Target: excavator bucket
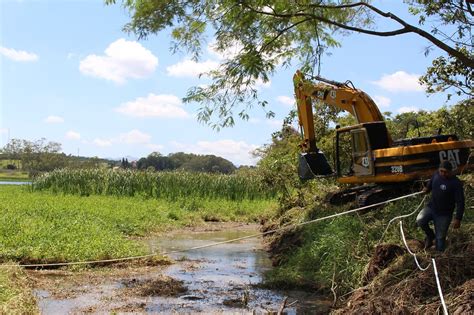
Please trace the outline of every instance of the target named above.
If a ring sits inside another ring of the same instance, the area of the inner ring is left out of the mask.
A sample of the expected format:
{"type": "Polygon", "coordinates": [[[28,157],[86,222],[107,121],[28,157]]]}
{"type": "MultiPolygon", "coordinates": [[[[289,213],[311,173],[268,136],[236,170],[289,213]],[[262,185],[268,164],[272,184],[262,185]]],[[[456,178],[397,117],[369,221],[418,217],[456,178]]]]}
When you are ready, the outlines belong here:
{"type": "Polygon", "coordinates": [[[333,175],[332,169],[327,160],[327,159],[322,151],[320,151],[313,153],[304,153],[300,154],[299,159],[298,173],[300,178],[304,180],[312,179],[318,177],[333,175]]]}

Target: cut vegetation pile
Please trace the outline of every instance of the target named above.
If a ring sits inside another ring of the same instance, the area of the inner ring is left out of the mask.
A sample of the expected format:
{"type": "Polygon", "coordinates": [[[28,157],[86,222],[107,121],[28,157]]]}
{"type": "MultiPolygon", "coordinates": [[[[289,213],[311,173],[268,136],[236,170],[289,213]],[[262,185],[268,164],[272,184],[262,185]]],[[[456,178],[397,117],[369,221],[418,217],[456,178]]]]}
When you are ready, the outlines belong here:
{"type": "MultiPolygon", "coordinates": [[[[374,261],[383,261],[385,257],[391,256],[396,257],[386,266],[381,268],[380,272],[364,287],[357,289],[350,297],[345,306],[333,313],[335,314],[346,314],[350,313],[365,314],[385,313],[406,314],[418,313],[423,314],[430,314],[441,313],[441,303],[432,266],[425,271],[418,270],[412,257],[403,249],[404,254],[400,254],[400,247],[383,245],[385,250],[376,250],[369,266],[369,273],[374,261]],[[388,256],[387,249],[391,252],[388,256]]],[[[474,256],[474,243],[472,237],[473,228],[465,233],[454,233],[446,253],[438,254],[431,252],[417,252],[422,267],[429,266],[432,255],[435,259],[440,281],[448,310],[452,314],[465,314],[474,312],[474,267],[472,263],[474,256]]]]}

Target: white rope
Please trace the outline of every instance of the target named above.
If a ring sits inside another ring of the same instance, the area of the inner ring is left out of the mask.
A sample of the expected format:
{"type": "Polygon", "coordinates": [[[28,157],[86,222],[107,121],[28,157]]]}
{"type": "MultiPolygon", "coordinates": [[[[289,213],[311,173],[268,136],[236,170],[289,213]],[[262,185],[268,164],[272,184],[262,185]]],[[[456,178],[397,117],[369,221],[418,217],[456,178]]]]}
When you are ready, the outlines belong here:
{"type": "Polygon", "coordinates": [[[448,315],[448,311],[446,306],[440,283],[440,281],[438,275],[436,263],[434,258],[432,258],[432,263],[436,280],[436,282],[442,306],[443,306],[443,311],[444,315],[448,315]]]}
{"type": "Polygon", "coordinates": [[[391,223],[398,219],[405,218],[413,215],[413,214],[417,213],[423,204],[427,196],[425,195],[420,203],[414,211],[408,214],[403,215],[395,217],[389,221],[378,243],[377,242],[377,246],[380,245],[380,244],[384,237],[391,223]]]}
{"type": "Polygon", "coordinates": [[[403,242],[408,251],[414,258],[416,264],[418,268],[422,271],[426,271],[430,266],[431,264],[433,267],[434,273],[437,286],[439,295],[443,309],[443,311],[444,315],[448,315],[448,313],[441,287],[435,260],[434,258],[431,259],[431,263],[428,264],[426,268],[422,268],[419,263],[417,259],[416,254],[411,251],[407,244],[403,230],[403,227],[401,219],[400,221],[400,229],[403,242]]]}
{"type": "Polygon", "coordinates": [[[378,206],[392,202],[421,194],[422,192],[418,192],[391,199],[371,205],[365,206],[339,213],[316,219],[287,226],[264,232],[219,242],[212,243],[181,250],[177,250],[160,253],[161,254],[154,253],[146,255],[128,257],[112,259],[87,261],[68,262],[56,263],[34,264],[4,265],[0,265],[0,267],[24,267],[28,268],[39,267],[53,267],[77,265],[96,264],[128,261],[148,258],[159,255],[166,255],[186,252],[194,250],[206,248],[248,239],[254,238],[297,227],[345,215],[366,209],[378,206]]]}
{"type": "Polygon", "coordinates": [[[403,229],[402,221],[400,219],[400,228],[402,239],[404,244],[407,249],[407,250],[414,258],[416,264],[418,268],[422,271],[424,271],[428,269],[430,265],[431,264],[426,265],[428,266],[424,268],[420,266],[419,262],[418,262],[416,254],[412,252],[410,248],[408,246],[405,237],[403,229]]]}

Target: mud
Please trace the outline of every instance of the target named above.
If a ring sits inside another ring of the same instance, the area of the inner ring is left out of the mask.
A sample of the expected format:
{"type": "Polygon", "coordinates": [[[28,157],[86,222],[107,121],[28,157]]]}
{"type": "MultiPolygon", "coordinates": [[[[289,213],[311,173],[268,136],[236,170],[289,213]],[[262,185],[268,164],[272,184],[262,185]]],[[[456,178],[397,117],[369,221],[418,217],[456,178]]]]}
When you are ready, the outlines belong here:
{"type": "MultiPolygon", "coordinates": [[[[113,312],[120,313],[148,314],[157,313],[195,313],[218,314],[224,313],[241,314],[253,313],[266,314],[279,311],[285,302],[285,314],[310,313],[328,313],[331,301],[310,292],[286,291],[277,291],[262,289],[263,273],[271,267],[271,263],[261,245],[261,238],[252,238],[236,242],[169,255],[175,261],[170,265],[139,266],[135,265],[117,267],[111,266],[74,272],[61,270],[37,271],[27,271],[33,282],[41,314],[100,314],[113,312]]],[[[213,225],[195,230],[177,231],[164,236],[145,240],[152,252],[168,252],[181,250],[236,238],[257,233],[257,226],[249,225],[213,225]]]]}

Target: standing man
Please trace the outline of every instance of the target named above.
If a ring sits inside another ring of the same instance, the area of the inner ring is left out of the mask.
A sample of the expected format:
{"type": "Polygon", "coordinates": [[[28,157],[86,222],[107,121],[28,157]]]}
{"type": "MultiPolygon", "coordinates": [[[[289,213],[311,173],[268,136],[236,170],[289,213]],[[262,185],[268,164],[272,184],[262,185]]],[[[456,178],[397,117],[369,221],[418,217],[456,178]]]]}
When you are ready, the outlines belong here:
{"type": "Polygon", "coordinates": [[[433,245],[435,239],[435,246],[437,251],[444,251],[446,245],[445,243],[447,232],[453,216],[454,209],[456,206],[456,214],[453,223],[453,229],[459,228],[463,216],[465,203],[464,202],[464,195],[462,183],[452,172],[452,164],[448,161],[442,161],[438,170],[432,177],[423,191],[427,193],[431,192],[431,198],[428,204],[418,215],[416,221],[418,226],[422,228],[426,235],[425,242],[425,250],[433,245]],[[435,233],[429,226],[430,221],[434,222],[435,233]]]}

